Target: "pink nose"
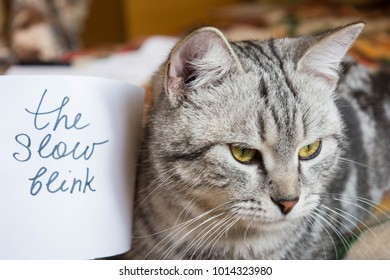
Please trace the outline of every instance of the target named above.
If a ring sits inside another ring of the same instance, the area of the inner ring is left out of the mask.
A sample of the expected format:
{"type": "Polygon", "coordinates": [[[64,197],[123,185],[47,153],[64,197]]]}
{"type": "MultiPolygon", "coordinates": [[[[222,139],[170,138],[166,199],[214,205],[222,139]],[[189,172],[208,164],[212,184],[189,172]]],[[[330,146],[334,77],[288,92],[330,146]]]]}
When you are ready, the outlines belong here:
{"type": "Polygon", "coordinates": [[[271,196],[272,201],[279,207],[282,213],[286,215],[287,214],[291,211],[298,202],[299,201],[299,197],[292,198],[286,199],[275,199],[272,197],[271,196]]]}

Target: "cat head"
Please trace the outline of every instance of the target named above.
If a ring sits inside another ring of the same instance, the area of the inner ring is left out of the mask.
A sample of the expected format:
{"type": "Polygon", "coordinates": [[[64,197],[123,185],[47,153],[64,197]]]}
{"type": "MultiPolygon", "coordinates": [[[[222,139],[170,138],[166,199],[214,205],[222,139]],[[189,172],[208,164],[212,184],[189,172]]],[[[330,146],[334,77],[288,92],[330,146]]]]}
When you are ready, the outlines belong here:
{"type": "Polygon", "coordinates": [[[214,28],[201,28],[177,43],[154,81],[154,103],[148,126],[149,163],[157,173],[151,174],[160,190],[168,192],[175,203],[190,211],[189,201],[195,201],[192,206],[193,211],[225,211],[246,221],[253,221],[252,225],[276,224],[302,217],[309,214],[320,202],[321,196],[334,176],[344,141],[342,120],[335,103],[335,90],[339,77],[338,70],[340,62],[363,27],[363,23],[355,23],[318,35],[257,41],[228,42],[220,31],[214,28]]]}

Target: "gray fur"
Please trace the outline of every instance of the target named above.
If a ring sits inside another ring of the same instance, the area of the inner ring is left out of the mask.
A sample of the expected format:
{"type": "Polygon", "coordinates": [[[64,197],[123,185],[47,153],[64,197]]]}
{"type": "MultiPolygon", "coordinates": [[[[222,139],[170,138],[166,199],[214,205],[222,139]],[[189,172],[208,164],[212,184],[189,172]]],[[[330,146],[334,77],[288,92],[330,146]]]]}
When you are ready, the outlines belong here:
{"type": "Polygon", "coordinates": [[[370,71],[350,60],[340,64],[342,58],[362,28],[362,23],[356,23],[316,36],[255,41],[228,42],[217,29],[207,28],[196,31],[178,43],[155,77],[153,84],[154,101],[146,125],[137,186],[135,206],[133,248],[127,257],[137,259],[327,259],[341,258],[336,249],[344,246],[344,235],[367,217],[372,202],[377,202],[390,184],[389,174],[390,154],[386,139],[390,139],[390,94],[389,85],[380,81],[388,79],[370,71]],[[234,159],[229,149],[229,144],[240,144],[257,150],[261,156],[254,164],[243,164],[234,159]],[[321,152],[314,159],[299,161],[297,153],[300,148],[318,139],[322,140],[321,152]],[[286,199],[299,196],[299,201],[289,214],[283,214],[271,197],[286,199]],[[341,78],[336,73],[340,68],[341,78]]]}

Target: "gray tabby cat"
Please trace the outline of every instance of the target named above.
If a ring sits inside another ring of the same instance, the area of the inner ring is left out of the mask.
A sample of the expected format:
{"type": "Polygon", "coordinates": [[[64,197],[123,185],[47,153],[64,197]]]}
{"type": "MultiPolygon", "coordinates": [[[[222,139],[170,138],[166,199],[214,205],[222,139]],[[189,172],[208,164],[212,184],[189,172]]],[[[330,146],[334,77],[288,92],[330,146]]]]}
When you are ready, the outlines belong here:
{"type": "Polygon", "coordinates": [[[390,93],[389,78],[380,73],[375,74],[352,61],[340,63],[345,54],[362,29],[363,23],[355,23],[318,35],[258,41],[228,42],[218,29],[204,27],[192,33],[176,45],[156,76],[153,85],[154,101],[146,126],[135,203],[133,249],[126,257],[140,259],[327,259],[341,258],[337,248],[349,246],[344,235],[366,218],[373,205],[390,186],[390,156],[388,142],[390,138],[390,93]]]}

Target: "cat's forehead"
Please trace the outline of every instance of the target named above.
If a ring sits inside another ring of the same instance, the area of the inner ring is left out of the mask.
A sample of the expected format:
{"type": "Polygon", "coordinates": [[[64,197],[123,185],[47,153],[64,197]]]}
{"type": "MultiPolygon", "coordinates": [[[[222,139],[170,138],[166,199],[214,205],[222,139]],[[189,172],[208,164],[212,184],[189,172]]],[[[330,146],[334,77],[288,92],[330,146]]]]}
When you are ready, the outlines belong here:
{"type": "MultiPolygon", "coordinates": [[[[294,150],[296,145],[308,139],[313,140],[322,136],[322,132],[333,127],[333,123],[338,123],[338,113],[332,96],[315,90],[315,86],[308,81],[303,82],[295,77],[284,77],[274,80],[274,76],[257,72],[249,72],[233,81],[231,90],[223,95],[225,99],[215,105],[222,113],[216,118],[215,122],[218,127],[222,127],[221,123],[234,128],[232,137],[241,136],[239,142],[251,141],[255,146],[259,143],[265,143],[271,147],[277,147],[281,151],[281,147],[290,147],[294,150]],[[299,82],[305,84],[305,86],[299,86],[299,82]]],[[[285,154],[290,153],[284,150],[285,154]]]]}
{"type": "MultiPolygon", "coordinates": [[[[265,101],[260,103],[266,106],[274,106],[278,107],[280,113],[291,109],[308,111],[308,107],[317,108],[315,107],[334,106],[334,101],[333,90],[329,90],[322,81],[303,71],[298,72],[295,57],[300,56],[302,51],[299,47],[298,40],[285,38],[264,41],[247,41],[233,42],[232,47],[243,65],[246,72],[242,77],[245,81],[241,83],[242,89],[248,97],[263,99],[265,101]]],[[[317,114],[322,114],[320,109],[317,114]]]]}
{"type": "Polygon", "coordinates": [[[280,39],[264,40],[263,41],[249,40],[231,42],[231,46],[243,65],[246,71],[257,71],[265,73],[274,73],[274,75],[282,75],[286,72],[289,62],[293,65],[296,61],[295,58],[303,51],[297,48],[297,43],[295,39],[285,38],[280,39]]]}

